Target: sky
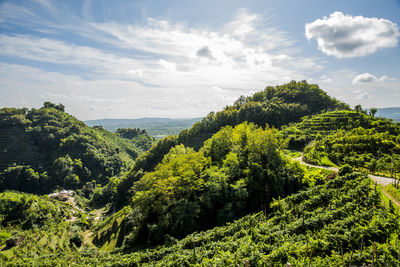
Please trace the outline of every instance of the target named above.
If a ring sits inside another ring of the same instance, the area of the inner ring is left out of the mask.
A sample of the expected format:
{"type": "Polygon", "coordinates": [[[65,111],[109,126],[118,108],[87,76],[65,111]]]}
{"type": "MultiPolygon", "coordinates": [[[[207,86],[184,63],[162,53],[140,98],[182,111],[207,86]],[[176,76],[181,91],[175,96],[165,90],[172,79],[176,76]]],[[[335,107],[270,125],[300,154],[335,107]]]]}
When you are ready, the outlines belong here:
{"type": "Polygon", "coordinates": [[[400,49],[399,44],[400,0],[372,1],[368,0],[336,1],[306,0],[301,1],[277,0],[218,1],[152,0],[109,1],[87,0],[54,1],[48,0],[14,1],[0,0],[0,107],[19,107],[38,108],[46,101],[65,104],[67,112],[81,119],[162,117],[177,118],[201,117],[230,105],[241,95],[250,95],[271,85],[283,84],[293,80],[302,80],[317,84],[330,95],[353,106],[360,104],[364,107],[400,107],[400,49]]]}

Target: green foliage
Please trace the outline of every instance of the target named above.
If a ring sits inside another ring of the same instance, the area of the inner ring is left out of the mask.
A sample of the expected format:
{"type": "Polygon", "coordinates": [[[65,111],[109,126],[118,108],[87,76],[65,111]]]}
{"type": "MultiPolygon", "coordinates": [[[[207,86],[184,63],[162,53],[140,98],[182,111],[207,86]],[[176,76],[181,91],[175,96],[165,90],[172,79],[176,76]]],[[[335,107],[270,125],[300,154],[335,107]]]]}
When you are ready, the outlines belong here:
{"type": "Polygon", "coordinates": [[[125,139],[104,130],[93,129],[64,112],[64,106],[46,102],[41,109],[12,109],[8,108],[0,109],[0,191],[9,190],[16,190],[34,193],[48,193],[57,187],[61,187],[73,189],[80,188],[88,182],[95,180],[102,185],[108,182],[108,178],[120,173],[124,166],[128,166],[143,150],[148,148],[153,139],[147,135],[140,134],[131,140],[125,139]]]}
{"type": "Polygon", "coordinates": [[[141,265],[170,265],[195,264],[204,265],[209,264],[232,265],[249,260],[250,265],[259,266],[272,264],[281,266],[289,262],[296,266],[301,266],[309,263],[313,266],[324,266],[328,265],[337,266],[343,265],[341,254],[345,265],[349,265],[351,259],[353,265],[360,266],[364,263],[370,263],[372,259],[371,254],[373,242],[376,243],[377,251],[374,262],[382,262],[397,266],[397,248],[390,241],[391,233],[400,228],[393,213],[381,206],[379,196],[370,185],[370,180],[365,176],[349,173],[330,181],[325,184],[276,201],[272,205],[274,212],[268,220],[261,214],[248,216],[224,227],[215,228],[209,231],[191,235],[171,246],[166,246],[151,250],[137,252],[130,255],[125,255],[123,259],[141,265]]]}
{"type": "Polygon", "coordinates": [[[285,165],[289,164],[282,159],[275,136],[277,130],[269,129],[264,130],[252,124],[243,123],[233,128],[229,126],[223,128],[204,144],[198,152],[182,145],[178,145],[171,149],[154,171],[145,173],[140,179],[133,183],[130,193],[133,197],[130,215],[125,217],[121,223],[118,239],[123,239],[125,234],[124,249],[129,250],[138,245],[156,244],[164,242],[166,235],[176,238],[181,238],[194,231],[206,229],[227,222],[251,212],[262,210],[266,211],[272,198],[285,195],[298,190],[301,186],[301,177],[295,176],[296,171],[285,165]]]}
{"type": "Polygon", "coordinates": [[[49,199],[47,196],[41,196],[12,192],[4,192],[0,194],[0,228],[9,226],[20,227],[23,229],[29,229],[36,227],[50,226],[59,223],[72,217],[71,206],[56,200],[49,199]]]}

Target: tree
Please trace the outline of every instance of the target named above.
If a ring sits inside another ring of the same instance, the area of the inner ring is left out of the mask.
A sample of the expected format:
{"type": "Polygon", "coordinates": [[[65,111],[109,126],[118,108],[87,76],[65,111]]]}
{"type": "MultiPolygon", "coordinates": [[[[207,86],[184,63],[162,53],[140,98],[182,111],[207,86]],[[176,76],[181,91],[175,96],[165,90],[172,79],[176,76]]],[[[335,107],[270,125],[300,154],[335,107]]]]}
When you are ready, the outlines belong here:
{"type": "Polygon", "coordinates": [[[354,108],[354,109],[357,113],[357,114],[362,112],[362,106],[360,105],[356,105],[354,108]]]}
{"type": "Polygon", "coordinates": [[[377,112],[377,108],[370,108],[370,115],[373,117],[375,117],[375,115],[377,112]]]}

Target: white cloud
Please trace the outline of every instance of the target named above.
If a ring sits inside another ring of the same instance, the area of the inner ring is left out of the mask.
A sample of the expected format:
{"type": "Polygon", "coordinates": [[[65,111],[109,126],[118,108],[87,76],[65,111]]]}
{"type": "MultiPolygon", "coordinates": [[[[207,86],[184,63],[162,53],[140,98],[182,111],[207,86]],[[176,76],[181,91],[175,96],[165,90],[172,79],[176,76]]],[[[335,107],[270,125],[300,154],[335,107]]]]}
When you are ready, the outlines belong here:
{"type": "Polygon", "coordinates": [[[308,39],[316,39],[320,50],[325,54],[339,58],[346,58],[369,55],[377,51],[378,49],[397,46],[399,33],[397,25],[389,20],[385,19],[371,18],[360,16],[345,15],[341,12],[333,12],[329,17],[323,17],[305,25],[305,34],[308,39]]]}
{"type": "Polygon", "coordinates": [[[369,73],[358,74],[352,81],[352,84],[373,83],[371,82],[384,81],[388,79],[388,77],[387,76],[383,76],[379,78],[369,73]]]}

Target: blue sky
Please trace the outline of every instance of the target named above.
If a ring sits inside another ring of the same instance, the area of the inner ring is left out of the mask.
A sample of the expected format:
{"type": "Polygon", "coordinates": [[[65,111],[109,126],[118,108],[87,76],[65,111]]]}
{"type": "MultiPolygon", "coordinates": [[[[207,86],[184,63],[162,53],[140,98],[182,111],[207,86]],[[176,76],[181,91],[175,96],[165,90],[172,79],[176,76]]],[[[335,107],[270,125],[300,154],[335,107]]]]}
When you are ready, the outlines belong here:
{"type": "Polygon", "coordinates": [[[290,1],[286,0],[260,1],[91,1],[54,1],[46,0],[24,1],[4,1],[0,2],[0,107],[40,107],[44,101],[63,103],[67,111],[80,119],[162,117],[180,118],[205,116],[211,111],[217,111],[230,104],[241,95],[248,95],[262,90],[268,85],[282,84],[291,80],[306,80],[310,83],[316,83],[329,94],[353,106],[359,104],[365,107],[383,107],[400,106],[400,50],[399,45],[400,1],[312,1],[290,1]]]}

